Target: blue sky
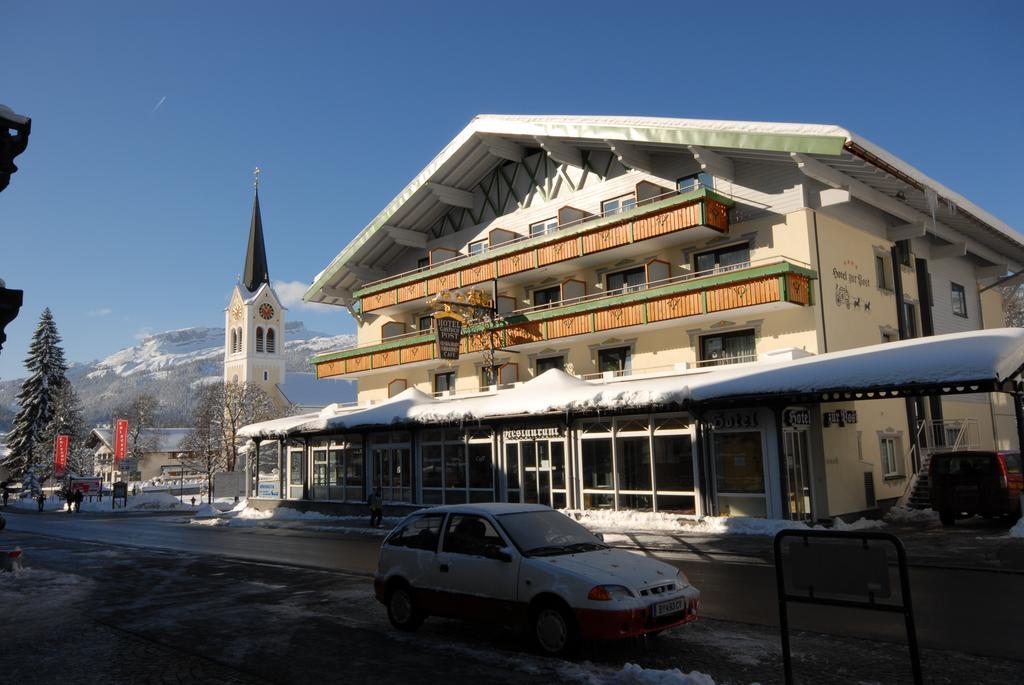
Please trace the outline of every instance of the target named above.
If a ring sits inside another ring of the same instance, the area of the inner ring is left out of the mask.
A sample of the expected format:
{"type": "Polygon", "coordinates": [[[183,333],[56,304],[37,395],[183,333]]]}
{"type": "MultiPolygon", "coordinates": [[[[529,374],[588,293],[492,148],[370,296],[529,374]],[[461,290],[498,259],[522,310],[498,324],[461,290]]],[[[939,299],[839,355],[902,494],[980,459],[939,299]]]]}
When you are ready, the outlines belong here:
{"type": "MultiPolygon", "coordinates": [[[[33,135],[10,186],[0,197],[0,278],[27,293],[0,358],[0,378],[19,377],[29,338],[43,307],[52,307],[70,359],[82,361],[106,355],[150,332],[196,325],[223,325],[222,307],[242,265],[251,204],[251,169],[262,166],[261,199],[271,275],[294,295],[477,113],[625,114],[840,124],[885,147],[1019,229],[1024,227],[1021,184],[1024,43],[1018,33],[1024,19],[1021,3],[843,3],[840,10],[821,3],[551,3],[125,2],[37,2],[5,4],[0,29],[0,102],[33,119],[33,135]]],[[[354,330],[344,309],[313,310],[294,305],[289,316],[328,333],[354,330]]]]}

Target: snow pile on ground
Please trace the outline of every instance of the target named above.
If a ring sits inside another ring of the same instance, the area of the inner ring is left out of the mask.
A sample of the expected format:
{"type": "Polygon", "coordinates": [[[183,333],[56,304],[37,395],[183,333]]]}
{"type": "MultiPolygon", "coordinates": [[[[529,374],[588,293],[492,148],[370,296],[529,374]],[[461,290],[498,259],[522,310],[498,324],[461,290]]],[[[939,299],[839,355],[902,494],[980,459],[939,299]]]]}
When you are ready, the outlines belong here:
{"type": "Polygon", "coordinates": [[[712,535],[749,535],[772,536],[783,530],[794,529],[808,529],[807,525],[801,522],[781,519],[767,519],[748,517],[706,517],[690,525],[680,527],[681,532],[712,535]]]}
{"type": "Polygon", "coordinates": [[[708,535],[724,535],[731,534],[772,536],[784,529],[807,529],[804,523],[794,521],[745,517],[705,517],[699,520],[689,516],[653,512],[594,510],[579,511],[563,510],[565,514],[575,519],[589,529],[602,532],[671,532],[685,534],[708,535]]]}
{"type": "Polygon", "coordinates": [[[241,501],[235,508],[229,511],[218,511],[214,508],[202,510],[211,513],[201,514],[197,512],[196,517],[189,522],[197,525],[260,528],[287,528],[322,532],[355,533],[382,536],[386,535],[403,518],[399,517],[385,517],[380,528],[369,528],[369,516],[343,516],[323,514],[318,512],[303,512],[287,507],[265,510],[249,507],[241,501]]]}
{"type": "MultiPolygon", "coordinates": [[[[177,497],[165,492],[153,492],[128,497],[127,510],[167,510],[183,508],[188,508],[177,497]]],[[[91,504],[100,504],[98,501],[91,504]]]]}
{"type": "Polygon", "coordinates": [[[209,503],[204,503],[196,510],[195,515],[198,518],[205,518],[219,516],[222,511],[214,505],[209,503]]]}
{"type": "Polygon", "coordinates": [[[839,531],[854,531],[884,528],[888,525],[882,520],[862,518],[852,523],[848,523],[837,517],[833,519],[833,529],[839,531]]]}
{"type": "Polygon", "coordinates": [[[1013,538],[1024,538],[1024,518],[1020,518],[1017,522],[1009,531],[1009,536],[1013,538]]]}
{"type": "Polygon", "coordinates": [[[931,509],[916,509],[900,506],[894,506],[888,510],[884,516],[884,520],[890,523],[899,524],[924,524],[938,522],[939,518],[938,512],[931,509]]]}
{"type": "Polygon", "coordinates": [[[652,669],[647,669],[635,664],[627,663],[620,672],[608,682],[617,685],[715,685],[715,681],[709,675],[696,671],[684,673],[679,669],[662,670],[652,669]]]}

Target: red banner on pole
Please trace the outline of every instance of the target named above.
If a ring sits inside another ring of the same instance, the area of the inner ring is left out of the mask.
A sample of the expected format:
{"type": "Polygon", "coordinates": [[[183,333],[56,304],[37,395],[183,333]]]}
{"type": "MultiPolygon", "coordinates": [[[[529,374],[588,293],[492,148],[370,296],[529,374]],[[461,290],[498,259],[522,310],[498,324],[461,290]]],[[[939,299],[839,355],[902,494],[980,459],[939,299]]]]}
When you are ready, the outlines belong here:
{"type": "Polygon", "coordinates": [[[114,457],[115,461],[123,459],[127,456],[128,428],[128,421],[125,419],[117,419],[115,422],[115,436],[114,457]]]}
{"type": "Polygon", "coordinates": [[[54,459],[55,471],[59,474],[63,473],[66,469],[69,443],[69,435],[59,435],[55,437],[55,446],[54,459]]]}

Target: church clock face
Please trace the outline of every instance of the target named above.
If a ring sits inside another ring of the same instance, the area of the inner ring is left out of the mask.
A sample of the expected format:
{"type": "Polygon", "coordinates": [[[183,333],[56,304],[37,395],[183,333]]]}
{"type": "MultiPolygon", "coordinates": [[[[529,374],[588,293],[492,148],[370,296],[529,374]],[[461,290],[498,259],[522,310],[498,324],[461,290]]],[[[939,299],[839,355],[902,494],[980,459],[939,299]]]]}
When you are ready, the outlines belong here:
{"type": "Polygon", "coordinates": [[[273,306],[268,303],[264,303],[259,307],[258,312],[261,318],[265,320],[270,320],[274,315],[274,310],[273,306]]]}
{"type": "Polygon", "coordinates": [[[232,320],[237,320],[241,317],[242,311],[242,307],[240,303],[236,301],[230,308],[230,313],[232,320]]]}

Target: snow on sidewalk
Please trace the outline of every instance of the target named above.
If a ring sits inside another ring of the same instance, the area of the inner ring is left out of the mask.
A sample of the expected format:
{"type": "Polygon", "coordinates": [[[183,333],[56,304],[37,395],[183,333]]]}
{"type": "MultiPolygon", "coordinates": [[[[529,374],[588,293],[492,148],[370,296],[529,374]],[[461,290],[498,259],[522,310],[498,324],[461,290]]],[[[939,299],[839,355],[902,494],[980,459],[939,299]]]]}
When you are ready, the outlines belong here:
{"type": "MultiPolygon", "coordinates": [[[[164,492],[151,492],[138,495],[129,495],[126,507],[112,508],[111,498],[108,494],[102,500],[96,499],[89,501],[87,497],[81,504],[80,511],[92,513],[115,513],[129,511],[157,511],[186,510],[191,511],[193,507],[180,501],[178,497],[164,492]]],[[[33,511],[38,511],[38,504],[35,499],[27,498],[18,498],[10,501],[8,505],[18,509],[33,511]]],[[[48,496],[44,505],[44,511],[51,512],[66,511],[66,504],[64,500],[48,496]]]]}
{"type": "MultiPolygon", "coordinates": [[[[783,530],[825,529],[825,526],[809,526],[802,522],[780,519],[769,519],[750,517],[708,517],[698,518],[687,515],[678,515],[654,512],[596,510],[563,510],[563,512],[594,532],[637,533],[670,533],[690,535],[722,536],[727,535],[772,536],[783,530]]],[[[835,530],[849,531],[886,527],[885,521],[862,519],[849,524],[836,517],[831,528],[835,530]]]]}
{"type": "Polygon", "coordinates": [[[286,528],[325,532],[334,532],[355,533],[382,537],[388,534],[395,525],[402,520],[402,517],[385,517],[380,528],[370,528],[368,516],[343,516],[329,515],[316,512],[302,512],[284,507],[268,510],[260,510],[245,506],[239,506],[228,512],[221,512],[211,508],[201,508],[190,522],[195,525],[261,528],[286,528]]]}

